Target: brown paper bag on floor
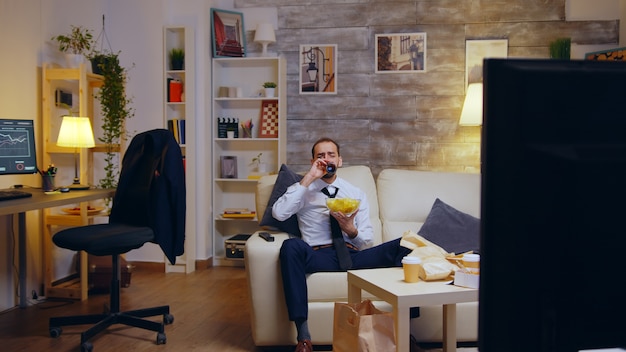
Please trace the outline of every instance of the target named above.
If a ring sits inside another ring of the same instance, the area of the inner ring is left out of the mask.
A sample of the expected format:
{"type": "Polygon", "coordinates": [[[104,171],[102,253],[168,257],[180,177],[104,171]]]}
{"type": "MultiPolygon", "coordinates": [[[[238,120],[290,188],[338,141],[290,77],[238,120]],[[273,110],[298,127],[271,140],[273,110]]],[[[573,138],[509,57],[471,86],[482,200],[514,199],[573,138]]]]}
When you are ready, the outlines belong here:
{"type": "Polygon", "coordinates": [[[365,300],[360,303],[335,303],[334,312],[333,341],[333,352],[373,352],[375,351],[382,352],[396,351],[396,341],[393,317],[391,313],[379,310],[374,306],[370,300],[365,300]]]}

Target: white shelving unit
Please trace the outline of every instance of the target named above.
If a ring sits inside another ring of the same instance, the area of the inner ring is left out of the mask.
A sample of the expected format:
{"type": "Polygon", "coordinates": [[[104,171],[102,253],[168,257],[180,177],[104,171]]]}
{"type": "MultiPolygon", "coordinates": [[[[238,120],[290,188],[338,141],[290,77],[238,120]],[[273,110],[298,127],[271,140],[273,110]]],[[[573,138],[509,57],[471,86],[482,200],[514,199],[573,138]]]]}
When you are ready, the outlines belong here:
{"type": "Polygon", "coordinates": [[[194,47],[194,34],[192,28],[177,26],[165,26],[163,34],[163,83],[164,87],[163,94],[164,128],[172,129],[172,122],[180,121],[176,128],[180,130],[177,135],[185,160],[187,193],[186,198],[187,208],[185,246],[185,252],[182,256],[178,257],[175,265],[171,265],[165,257],[165,272],[176,272],[189,273],[195,271],[196,248],[195,210],[196,194],[191,186],[195,184],[196,172],[196,166],[194,162],[196,153],[194,136],[195,124],[194,95],[195,78],[194,47]],[[172,69],[170,58],[171,49],[183,49],[185,54],[184,66],[180,69],[172,69]],[[181,101],[170,101],[169,80],[175,80],[181,83],[182,87],[181,101]],[[185,128],[180,129],[183,123],[185,128]]]}
{"type": "Polygon", "coordinates": [[[247,208],[255,211],[255,194],[258,172],[251,160],[262,152],[262,161],[268,165],[266,173],[276,173],[286,160],[286,63],[283,57],[251,57],[249,58],[214,58],[212,64],[212,128],[212,201],[213,265],[242,266],[244,261],[226,258],[224,241],[237,234],[250,234],[258,230],[258,217],[250,218],[223,218],[222,214],[225,208],[247,208]],[[278,105],[278,138],[259,138],[262,103],[267,100],[275,100],[278,105]],[[218,132],[218,118],[239,118],[238,126],[239,138],[220,138],[218,132]],[[237,174],[235,178],[222,178],[220,157],[231,156],[236,157],[237,174]],[[262,84],[268,81],[277,82],[276,97],[264,97],[262,84]],[[252,138],[243,138],[241,123],[252,119],[252,138]]]}

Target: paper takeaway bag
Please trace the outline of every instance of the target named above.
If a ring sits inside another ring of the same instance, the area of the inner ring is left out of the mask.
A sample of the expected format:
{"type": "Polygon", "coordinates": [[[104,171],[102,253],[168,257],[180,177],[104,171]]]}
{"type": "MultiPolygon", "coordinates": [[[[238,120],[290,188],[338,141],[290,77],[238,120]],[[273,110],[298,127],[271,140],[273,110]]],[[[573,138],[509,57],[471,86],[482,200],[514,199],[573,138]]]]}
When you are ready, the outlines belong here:
{"type": "Polygon", "coordinates": [[[446,258],[451,255],[442,248],[410,230],[403,233],[400,245],[413,251],[408,256],[415,256],[421,259],[422,264],[419,269],[419,276],[421,280],[428,281],[442,280],[451,276],[459,267],[449,262],[446,258]]]}
{"type": "Polygon", "coordinates": [[[396,342],[393,317],[391,313],[379,310],[374,306],[370,300],[365,300],[360,303],[335,303],[334,312],[333,343],[333,351],[336,352],[372,352],[376,351],[383,352],[396,351],[396,342]]]}

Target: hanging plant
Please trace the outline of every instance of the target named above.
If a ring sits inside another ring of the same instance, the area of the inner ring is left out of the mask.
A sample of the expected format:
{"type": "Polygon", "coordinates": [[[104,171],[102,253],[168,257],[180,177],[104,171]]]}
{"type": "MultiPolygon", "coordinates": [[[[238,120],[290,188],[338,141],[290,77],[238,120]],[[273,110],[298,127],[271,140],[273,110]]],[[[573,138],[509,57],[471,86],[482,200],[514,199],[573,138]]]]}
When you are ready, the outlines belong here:
{"type": "Polygon", "coordinates": [[[105,56],[109,59],[101,61],[98,65],[102,71],[104,79],[104,83],[95,97],[100,101],[103,116],[102,121],[102,136],[97,139],[106,145],[105,163],[105,175],[99,182],[100,188],[116,188],[119,175],[119,165],[117,158],[119,158],[119,153],[115,151],[114,146],[119,145],[122,138],[125,138],[125,120],[134,117],[134,110],[131,106],[132,100],[126,96],[125,85],[127,70],[119,64],[118,54],[109,53],[105,56]]]}
{"type": "Polygon", "coordinates": [[[121,152],[116,147],[120,145],[122,139],[126,137],[125,121],[134,116],[134,110],[131,106],[132,100],[126,96],[125,86],[127,77],[127,70],[119,64],[119,52],[113,52],[105,30],[105,18],[103,14],[102,21],[102,29],[93,46],[94,50],[89,55],[94,73],[102,75],[104,79],[103,85],[95,96],[100,102],[102,114],[102,136],[97,139],[105,145],[105,176],[99,180],[99,188],[116,188],[119,177],[119,160],[121,152]]]}

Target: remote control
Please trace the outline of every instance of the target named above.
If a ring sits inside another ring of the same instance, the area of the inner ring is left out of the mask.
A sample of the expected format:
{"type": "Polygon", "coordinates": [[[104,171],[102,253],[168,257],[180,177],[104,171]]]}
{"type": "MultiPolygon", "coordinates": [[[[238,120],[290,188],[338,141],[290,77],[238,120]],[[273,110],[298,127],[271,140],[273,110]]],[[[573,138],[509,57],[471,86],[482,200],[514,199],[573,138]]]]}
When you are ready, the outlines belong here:
{"type": "Polygon", "coordinates": [[[269,242],[273,242],[274,240],[274,238],[270,233],[266,232],[260,232],[259,235],[262,238],[266,241],[269,242]]]}

